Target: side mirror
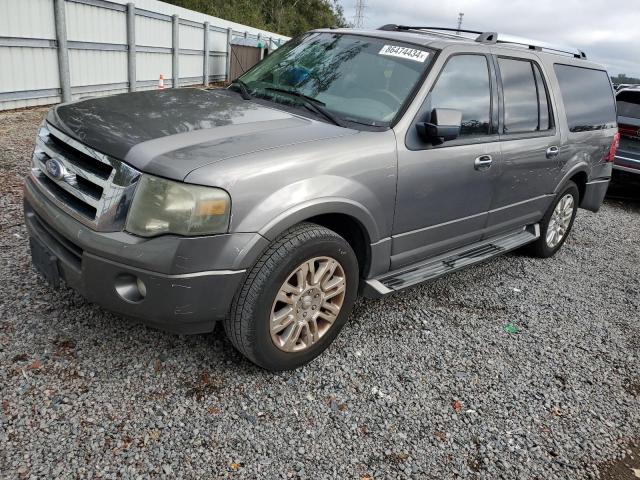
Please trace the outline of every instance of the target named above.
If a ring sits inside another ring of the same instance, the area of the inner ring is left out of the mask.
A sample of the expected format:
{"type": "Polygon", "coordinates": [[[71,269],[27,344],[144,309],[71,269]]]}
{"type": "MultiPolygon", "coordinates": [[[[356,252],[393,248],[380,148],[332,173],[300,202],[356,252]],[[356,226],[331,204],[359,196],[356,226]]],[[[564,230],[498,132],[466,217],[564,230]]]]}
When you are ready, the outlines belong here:
{"type": "Polygon", "coordinates": [[[460,134],[462,119],[462,112],[454,109],[434,108],[431,113],[431,122],[421,122],[415,125],[421,139],[434,145],[439,145],[446,141],[455,140],[460,134]]]}

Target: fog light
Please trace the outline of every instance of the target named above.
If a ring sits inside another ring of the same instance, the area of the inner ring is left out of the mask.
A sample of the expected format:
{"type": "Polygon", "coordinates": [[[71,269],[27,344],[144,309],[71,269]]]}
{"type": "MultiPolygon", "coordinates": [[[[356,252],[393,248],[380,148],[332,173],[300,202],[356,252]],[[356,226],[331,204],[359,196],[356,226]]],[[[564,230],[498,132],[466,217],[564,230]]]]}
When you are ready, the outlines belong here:
{"type": "Polygon", "coordinates": [[[146,285],[144,283],[140,278],[130,274],[121,274],[116,277],[115,284],[115,289],[119,296],[127,302],[138,303],[144,299],[147,293],[146,285]]]}
{"type": "Polygon", "coordinates": [[[136,283],[138,290],[142,298],[145,298],[147,293],[146,285],[144,283],[140,278],[137,278],[136,283]]]}

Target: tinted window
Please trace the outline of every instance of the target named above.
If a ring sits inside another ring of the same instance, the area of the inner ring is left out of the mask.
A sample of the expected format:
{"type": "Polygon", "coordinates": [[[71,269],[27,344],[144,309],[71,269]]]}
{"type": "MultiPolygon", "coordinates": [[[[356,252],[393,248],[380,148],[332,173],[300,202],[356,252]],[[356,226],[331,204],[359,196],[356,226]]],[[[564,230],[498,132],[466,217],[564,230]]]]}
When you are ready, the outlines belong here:
{"type": "Polygon", "coordinates": [[[580,67],[556,64],[554,67],[558,80],[570,131],[574,132],[613,128],[616,124],[616,114],[614,100],[609,78],[605,71],[589,69],[580,67]]]}
{"type": "Polygon", "coordinates": [[[505,119],[504,120],[504,133],[530,132],[537,131],[539,125],[538,96],[532,63],[524,61],[500,58],[498,61],[503,85],[505,119]]]}
{"type": "Polygon", "coordinates": [[[449,59],[442,71],[429,97],[430,105],[429,111],[434,108],[446,108],[460,110],[462,114],[462,123],[461,136],[486,135],[490,133],[491,94],[488,65],[485,57],[480,55],[458,55],[449,59]]]}
{"type": "Polygon", "coordinates": [[[619,116],[630,117],[640,119],[640,90],[636,91],[625,91],[619,92],[616,98],[617,102],[619,116]]]}

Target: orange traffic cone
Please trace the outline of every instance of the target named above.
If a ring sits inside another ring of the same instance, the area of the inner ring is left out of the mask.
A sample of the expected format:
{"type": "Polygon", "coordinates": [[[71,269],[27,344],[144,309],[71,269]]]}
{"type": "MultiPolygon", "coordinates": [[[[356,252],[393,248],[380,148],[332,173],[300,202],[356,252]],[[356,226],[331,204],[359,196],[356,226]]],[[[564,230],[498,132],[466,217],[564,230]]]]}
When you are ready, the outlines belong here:
{"type": "Polygon", "coordinates": [[[160,74],[158,86],[158,89],[163,89],[165,88],[164,83],[164,75],[162,74],[160,74]]]}

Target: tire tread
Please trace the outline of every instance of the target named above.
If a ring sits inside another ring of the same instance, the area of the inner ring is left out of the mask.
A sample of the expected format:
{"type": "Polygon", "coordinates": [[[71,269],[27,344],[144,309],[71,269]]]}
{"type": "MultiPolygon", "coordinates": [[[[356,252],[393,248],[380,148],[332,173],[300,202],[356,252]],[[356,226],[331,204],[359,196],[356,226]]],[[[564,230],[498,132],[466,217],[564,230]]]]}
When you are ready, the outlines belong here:
{"type": "Polygon", "coordinates": [[[272,242],[259,259],[247,273],[244,281],[234,299],[230,313],[223,322],[226,333],[230,341],[239,351],[253,362],[258,363],[253,351],[253,325],[251,320],[254,316],[260,293],[269,280],[273,271],[282,262],[300,245],[310,240],[319,238],[342,239],[338,234],[326,228],[316,224],[306,222],[293,226],[284,232],[272,242]]]}

